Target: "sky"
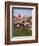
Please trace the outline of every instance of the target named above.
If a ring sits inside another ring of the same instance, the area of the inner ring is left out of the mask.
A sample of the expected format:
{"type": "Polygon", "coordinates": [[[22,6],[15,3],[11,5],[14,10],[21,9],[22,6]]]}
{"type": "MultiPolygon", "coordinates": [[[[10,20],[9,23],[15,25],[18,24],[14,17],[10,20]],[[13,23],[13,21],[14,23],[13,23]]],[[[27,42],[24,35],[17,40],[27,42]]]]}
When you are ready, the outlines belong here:
{"type": "Polygon", "coordinates": [[[27,15],[28,16],[32,16],[32,9],[16,9],[16,8],[12,11],[14,11],[14,16],[18,15],[19,14],[22,16],[26,15],[25,16],[27,15]]]}

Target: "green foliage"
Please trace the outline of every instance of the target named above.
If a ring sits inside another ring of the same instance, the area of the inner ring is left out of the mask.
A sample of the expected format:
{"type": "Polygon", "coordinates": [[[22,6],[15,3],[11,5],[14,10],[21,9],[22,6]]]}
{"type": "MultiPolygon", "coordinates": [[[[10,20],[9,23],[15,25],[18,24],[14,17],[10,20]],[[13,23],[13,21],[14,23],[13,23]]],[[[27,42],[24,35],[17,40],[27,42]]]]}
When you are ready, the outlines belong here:
{"type": "Polygon", "coordinates": [[[16,28],[14,34],[14,36],[32,36],[32,30],[28,29],[22,29],[16,28]]]}

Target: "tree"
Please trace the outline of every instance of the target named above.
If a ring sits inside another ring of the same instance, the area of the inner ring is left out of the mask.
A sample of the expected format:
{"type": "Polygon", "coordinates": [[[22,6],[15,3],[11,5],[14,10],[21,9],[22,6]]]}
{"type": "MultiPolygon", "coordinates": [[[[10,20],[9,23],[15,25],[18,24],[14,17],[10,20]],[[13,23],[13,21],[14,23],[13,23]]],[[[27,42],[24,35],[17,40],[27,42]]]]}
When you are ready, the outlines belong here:
{"type": "Polygon", "coordinates": [[[18,17],[21,17],[20,13],[19,15],[18,13],[18,17]]]}

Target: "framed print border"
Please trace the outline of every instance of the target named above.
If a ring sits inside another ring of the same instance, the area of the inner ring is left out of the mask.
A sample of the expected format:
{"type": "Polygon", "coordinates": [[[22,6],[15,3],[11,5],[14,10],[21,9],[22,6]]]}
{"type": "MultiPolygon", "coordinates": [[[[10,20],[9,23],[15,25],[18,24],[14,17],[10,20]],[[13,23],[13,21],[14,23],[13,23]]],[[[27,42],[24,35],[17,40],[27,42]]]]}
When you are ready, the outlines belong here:
{"type": "Polygon", "coordinates": [[[6,1],[5,4],[5,43],[6,45],[13,44],[17,44],[30,43],[34,43],[38,42],[38,3],[28,3],[20,2],[16,2],[6,1]],[[36,14],[35,19],[35,40],[24,40],[18,41],[20,40],[16,41],[10,41],[10,7],[11,5],[15,5],[22,6],[34,6],[36,8],[35,11],[35,16],[36,14]]]}

